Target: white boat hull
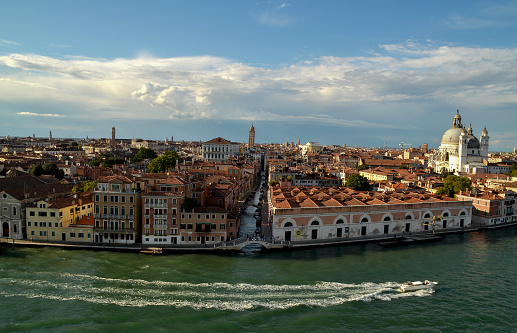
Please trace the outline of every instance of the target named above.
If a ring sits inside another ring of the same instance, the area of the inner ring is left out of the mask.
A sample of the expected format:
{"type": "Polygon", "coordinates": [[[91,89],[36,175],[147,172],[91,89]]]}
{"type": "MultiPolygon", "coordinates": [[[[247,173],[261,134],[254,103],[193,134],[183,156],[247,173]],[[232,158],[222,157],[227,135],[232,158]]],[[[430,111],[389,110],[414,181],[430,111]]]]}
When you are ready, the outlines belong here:
{"type": "Polygon", "coordinates": [[[410,291],[414,291],[428,289],[432,289],[439,283],[427,280],[423,282],[420,281],[410,282],[403,284],[399,286],[399,291],[403,292],[410,291]]]}

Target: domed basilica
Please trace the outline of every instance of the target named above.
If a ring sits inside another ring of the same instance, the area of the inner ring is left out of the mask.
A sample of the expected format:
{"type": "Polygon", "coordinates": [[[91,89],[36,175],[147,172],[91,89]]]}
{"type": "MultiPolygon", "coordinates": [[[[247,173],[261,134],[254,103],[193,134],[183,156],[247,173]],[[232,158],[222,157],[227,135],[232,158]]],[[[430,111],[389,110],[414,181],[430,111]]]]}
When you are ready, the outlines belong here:
{"type": "Polygon", "coordinates": [[[441,144],[437,153],[433,155],[429,162],[430,166],[437,172],[447,171],[452,172],[479,173],[486,172],[486,166],[482,160],[488,160],[488,152],[489,140],[488,133],[485,127],[481,135],[481,141],[473,135],[472,125],[466,130],[462,123],[462,119],[458,110],[453,120],[452,127],[446,131],[442,137],[441,144]]]}

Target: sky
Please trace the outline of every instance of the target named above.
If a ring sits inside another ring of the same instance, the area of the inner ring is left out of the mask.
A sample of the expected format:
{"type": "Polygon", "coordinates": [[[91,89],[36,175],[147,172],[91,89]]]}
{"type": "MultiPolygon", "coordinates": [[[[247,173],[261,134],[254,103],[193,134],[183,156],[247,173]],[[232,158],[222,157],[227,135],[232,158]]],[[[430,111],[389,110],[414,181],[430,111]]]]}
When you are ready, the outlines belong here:
{"type": "Polygon", "coordinates": [[[432,148],[437,148],[445,131],[449,128],[458,109],[467,128],[470,123],[478,138],[485,125],[490,137],[490,151],[513,151],[517,143],[517,1],[329,1],[249,1],[243,0],[125,1],[4,0],[0,5],[0,136],[49,136],[68,138],[108,138],[114,125],[117,138],[163,139],[206,141],[219,136],[234,142],[247,142],[250,125],[255,127],[257,143],[316,142],[327,145],[378,147],[420,146],[426,143],[432,148]]]}

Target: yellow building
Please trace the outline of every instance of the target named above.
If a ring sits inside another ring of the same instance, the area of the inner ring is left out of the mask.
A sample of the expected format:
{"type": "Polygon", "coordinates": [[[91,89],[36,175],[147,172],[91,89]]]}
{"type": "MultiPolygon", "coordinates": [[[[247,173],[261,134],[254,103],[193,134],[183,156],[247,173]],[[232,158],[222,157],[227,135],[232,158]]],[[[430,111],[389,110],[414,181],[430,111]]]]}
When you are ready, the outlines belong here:
{"type": "Polygon", "coordinates": [[[93,215],[93,203],[91,197],[84,197],[78,198],[70,197],[68,198],[60,198],[49,201],[41,200],[36,202],[35,206],[27,208],[26,215],[26,224],[27,236],[30,240],[43,241],[59,241],[88,242],[92,242],[92,235],[91,231],[84,233],[71,233],[69,226],[75,224],[84,216],[93,215]]]}

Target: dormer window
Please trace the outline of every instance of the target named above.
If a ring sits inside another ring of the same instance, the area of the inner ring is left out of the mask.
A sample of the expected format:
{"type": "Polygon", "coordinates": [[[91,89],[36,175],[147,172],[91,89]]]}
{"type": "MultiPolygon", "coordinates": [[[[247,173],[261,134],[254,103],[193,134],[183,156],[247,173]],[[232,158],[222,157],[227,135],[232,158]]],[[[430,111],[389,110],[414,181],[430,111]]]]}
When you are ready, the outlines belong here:
{"type": "Polygon", "coordinates": [[[114,191],[120,191],[120,184],[112,184],[111,186],[111,190],[114,191]]]}

